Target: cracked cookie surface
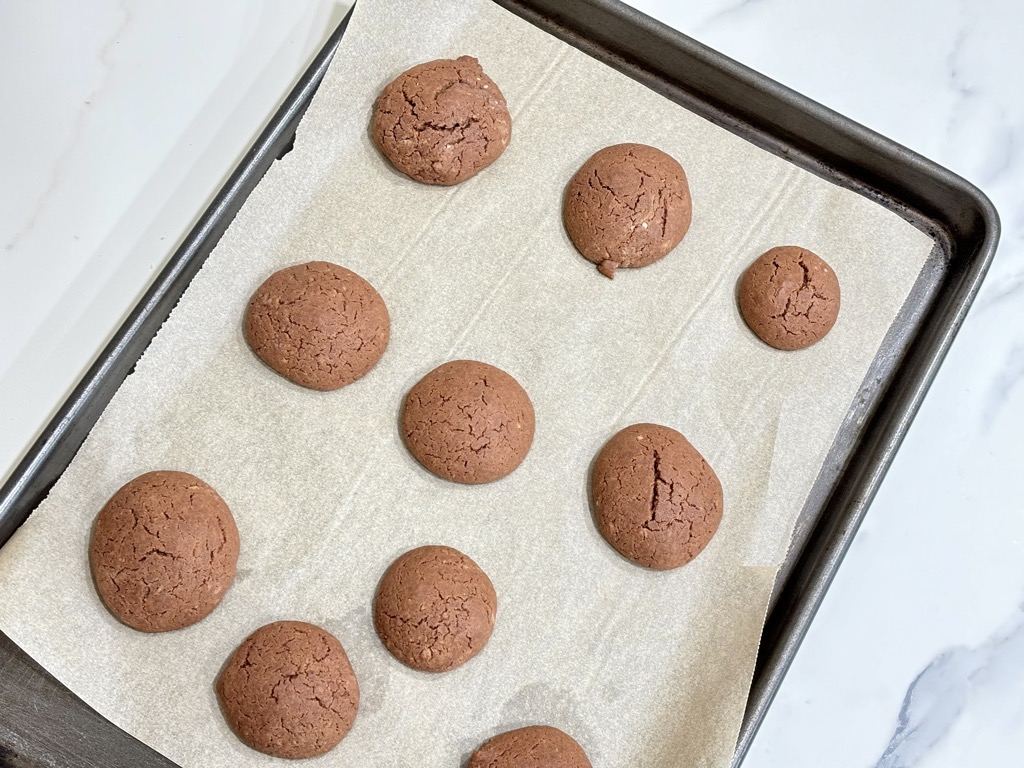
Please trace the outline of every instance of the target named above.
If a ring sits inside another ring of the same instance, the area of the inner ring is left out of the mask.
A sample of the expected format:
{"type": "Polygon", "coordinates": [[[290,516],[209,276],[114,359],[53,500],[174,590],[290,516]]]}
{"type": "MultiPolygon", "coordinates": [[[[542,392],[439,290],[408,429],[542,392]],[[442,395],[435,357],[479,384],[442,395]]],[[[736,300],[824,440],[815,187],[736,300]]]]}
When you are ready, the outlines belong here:
{"type": "Polygon", "coordinates": [[[244,335],[249,346],[260,359],[279,374],[304,387],[324,391],[337,389],[359,379],[371,370],[383,354],[390,336],[390,319],[385,303],[373,286],[354,272],[332,263],[318,261],[293,266],[275,272],[259,287],[250,300],[244,320],[244,335]]]}
{"type": "Polygon", "coordinates": [[[89,551],[90,567],[98,595],[113,615],[126,625],[144,632],[162,632],[186,627],[204,618],[220,603],[234,576],[239,550],[239,534],[229,508],[212,487],[191,474],[174,471],[155,471],[138,476],[119,489],[98,514],[92,532],[89,551]]]}
{"type": "Polygon", "coordinates": [[[535,415],[529,396],[514,378],[500,369],[482,362],[458,360],[443,364],[426,375],[408,392],[401,417],[402,437],[410,452],[426,469],[443,478],[466,484],[486,483],[503,477],[518,467],[526,457],[534,437],[535,415]]]}
{"type": "Polygon", "coordinates": [[[444,672],[459,666],[480,652],[491,636],[496,616],[497,598],[493,585],[484,571],[469,557],[451,547],[430,545],[417,548],[402,555],[391,564],[381,581],[374,602],[374,622],[377,633],[386,647],[399,661],[415,669],[431,672],[444,672]]]}
{"type": "Polygon", "coordinates": [[[722,486],[714,471],[700,453],[677,430],[654,424],[637,424],[625,428],[612,437],[599,453],[592,471],[591,486],[595,520],[602,535],[622,555],[636,563],[652,569],[665,570],[684,565],[700,553],[717,531],[723,512],[722,486]]]}
{"type": "Polygon", "coordinates": [[[601,149],[588,159],[571,180],[566,192],[563,209],[563,221],[568,235],[579,252],[609,278],[613,278],[617,269],[643,267],[661,259],[680,243],[691,225],[692,205],[687,178],[681,165],[669,155],[653,147],[640,144],[620,144],[601,149]]]}
{"type": "Polygon", "coordinates": [[[474,752],[466,768],[591,768],[591,763],[581,746],[569,735],[554,727],[534,725],[506,732],[489,739],[474,752]]]}
{"type": "Polygon", "coordinates": [[[825,337],[835,324],[840,308],[840,286],[835,273],[825,261],[809,250],[795,246],[775,247],[760,256],[746,271],[740,281],[738,296],[739,308],[745,322],[762,341],[779,350],[796,350],[808,347],[825,337]]]}
{"type": "Polygon", "coordinates": [[[511,118],[504,98],[498,87],[484,72],[476,59],[467,55],[453,60],[443,59],[423,63],[404,72],[384,88],[375,105],[371,125],[371,134],[377,147],[396,169],[417,181],[437,185],[453,185],[469,178],[496,160],[508,145],[511,134],[511,118]]]}
{"type": "Polygon", "coordinates": [[[258,751],[282,758],[308,758],[328,752],[340,743],[352,726],[358,710],[359,692],[357,681],[342,644],[329,632],[312,624],[295,621],[278,621],[256,629],[234,652],[215,683],[224,716],[241,740],[258,751]]]}

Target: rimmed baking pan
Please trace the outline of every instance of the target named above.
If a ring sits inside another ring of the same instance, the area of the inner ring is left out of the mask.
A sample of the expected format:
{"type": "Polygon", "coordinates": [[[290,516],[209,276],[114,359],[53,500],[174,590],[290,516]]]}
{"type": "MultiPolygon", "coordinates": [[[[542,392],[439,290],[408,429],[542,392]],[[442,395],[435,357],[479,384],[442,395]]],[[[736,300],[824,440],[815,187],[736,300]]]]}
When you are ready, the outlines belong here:
{"type": "MultiPolygon", "coordinates": [[[[618,0],[497,0],[501,5],[706,118],[832,182],[857,191],[899,214],[933,238],[934,249],[907,303],[889,333],[855,399],[803,509],[792,548],[780,574],[766,627],[735,763],[743,757],[939,365],[964,318],[995,251],[999,221],[990,203],[978,190],[954,174],[621,4],[618,0]]],[[[315,92],[346,27],[343,20],[229,180],[0,492],[0,545],[6,540],[48,493],[246,199],[273,161],[288,151],[299,121],[315,92]]],[[[170,766],[169,762],[96,714],[0,634],[0,766],[170,766]]]]}

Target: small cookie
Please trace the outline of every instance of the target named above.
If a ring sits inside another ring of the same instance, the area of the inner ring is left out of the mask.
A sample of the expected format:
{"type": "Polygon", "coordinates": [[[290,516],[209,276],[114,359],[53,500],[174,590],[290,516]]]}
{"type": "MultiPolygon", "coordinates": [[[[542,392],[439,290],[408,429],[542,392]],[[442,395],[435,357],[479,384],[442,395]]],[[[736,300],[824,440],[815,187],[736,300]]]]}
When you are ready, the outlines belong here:
{"type": "Polygon", "coordinates": [[[783,246],[771,249],[758,258],[745,272],[740,282],[738,297],[740,311],[746,323],[762,341],[779,350],[796,350],[808,347],[825,337],[835,324],[840,308],[840,286],[835,273],[825,261],[811,251],[795,246],[783,246]]]}
{"type": "Polygon", "coordinates": [[[186,627],[204,618],[218,605],[233,580],[239,551],[239,536],[232,514],[223,499],[207,484],[191,474],[175,471],[155,471],[138,476],[119,489],[98,514],[93,528],[89,552],[90,568],[99,596],[113,615],[126,625],[144,632],[162,632],[186,627]]]}
{"type": "Polygon", "coordinates": [[[423,546],[405,553],[393,562],[381,580],[374,602],[374,622],[378,635],[386,647],[399,661],[417,670],[432,672],[448,671],[463,664],[481,651],[492,633],[497,609],[497,596],[489,578],[471,558],[452,548],[443,546],[423,546]]]}
{"type": "Polygon", "coordinates": [[[591,768],[591,763],[581,746],[569,735],[554,727],[536,725],[505,732],[488,740],[475,751],[467,764],[467,768],[591,768]]]}
{"type": "Polygon", "coordinates": [[[401,418],[402,435],[407,448],[424,467],[443,478],[466,484],[486,483],[504,477],[518,467],[527,455],[534,436],[535,418],[532,404],[526,392],[513,377],[500,369],[482,362],[459,360],[446,363],[427,374],[411,389],[406,398],[401,418]]]}
{"type": "Polygon", "coordinates": [[[593,468],[591,485],[596,523],[602,535],[619,553],[636,563],[653,569],[664,570],[684,565],[700,553],[715,534],[722,516],[723,504],[722,487],[714,471],[697,450],[678,431],[656,424],[637,424],[625,428],[612,437],[599,453],[593,468]]]}
{"type": "Polygon", "coordinates": [[[685,172],[679,163],[669,155],[653,147],[639,144],[619,144],[599,150],[579,170],[570,183],[564,200],[563,217],[566,232],[583,257],[597,264],[601,273],[612,279],[618,267],[633,268],[646,266],[662,258],[677,246],[689,229],[692,215],[691,197],[685,172]]]}
{"type": "Polygon", "coordinates": [[[359,705],[358,683],[343,646],[332,634],[312,624],[295,621],[279,621],[261,627],[247,637],[231,656],[216,682],[216,690],[224,715],[237,736],[252,748],[269,755],[285,758],[307,758],[323,754],[336,747],[352,727],[359,705]]]}
{"type": "Polygon", "coordinates": [[[354,272],[332,263],[317,261],[289,267],[274,273],[259,287],[250,300],[244,320],[244,335],[253,352],[272,369],[297,384],[316,390],[334,390],[359,379],[371,370],[381,357],[389,341],[390,321],[385,302],[370,284],[354,272]]]}
{"type": "Polygon", "coordinates": [[[462,56],[455,60],[441,59],[420,64],[404,72],[384,88],[374,107],[371,132],[375,144],[396,169],[417,181],[437,185],[453,185],[469,178],[496,160],[508,145],[511,134],[511,118],[504,98],[497,85],[484,73],[475,57],[462,56]]]}

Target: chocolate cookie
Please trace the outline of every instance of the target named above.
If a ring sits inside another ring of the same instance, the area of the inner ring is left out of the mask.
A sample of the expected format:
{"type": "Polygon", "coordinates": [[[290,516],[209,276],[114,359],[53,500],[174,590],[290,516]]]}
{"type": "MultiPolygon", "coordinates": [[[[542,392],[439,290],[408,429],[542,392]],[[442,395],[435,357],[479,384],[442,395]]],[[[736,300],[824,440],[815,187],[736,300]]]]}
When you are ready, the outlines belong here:
{"type": "Polygon", "coordinates": [[[634,268],[646,266],[662,258],[680,243],[690,226],[692,210],[688,181],[682,167],[674,158],[656,148],[639,144],[619,144],[599,150],[579,170],[570,183],[564,200],[563,217],[567,234],[582,255],[596,264],[601,273],[612,279],[618,267],[634,268]]]}
{"type": "Polygon", "coordinates": [[[90,568],[99,596],[111,613],[126,625],[144,632],[160,632],[186,627],[204,618],[218,605],[232,581],[239,552],[239,535],[230,509],[212,487],[191,474],[175,471],[155,471],[138,476],[119,489],[100,511],[94,524],[89,551],[90,568]]]}
{"type": "Polygon", "coordinates": [[[354,272],[329,262],[310,262],[283,269],[271,275],[256,291],[249,303],[244,322],[245,338],[256,355],[272,369],[297,384],[316,390],[333,390],[355,381],[370,371],[383,354],[389,340],[390,320],[384,301],[370,284],[354,272]]]}
{"type": "Polygon", "coordinates": [[[234,652],[216,682],[216,690],[224,715],[239,738],[254,749],[272,756],[287,758],[307,758],[323,754],[337,746],[353,725],[359,705],[359,690],[357,681],[342,644],[330,633],[312,624],[294,621],[278,621],[256,629],[234,652]]]}
{"type": "Polygon", "coordinates": [[[396,169],[417,181],[438,185],[453,185],[471,177],[497,159],[509,143],[511,132],[511,118],[504,98],[498,87],[484,72],[475,58],[462,56],[454,60],[442,59],[420,64],[404,72],[384,88],[375,105],[372,119],[371,132],[375,144],[396,169]]]}
{"type": "Polygon", "coordinates": [[[415,669],[432,672],[448,671],[463,664],[481,651],[492,633],[497,609],[497,597],[490,579],[474,561],[457,550],[443,546],[423,546],[405,553],[393,562],[381,580],[374,602],[374,621],[377,632],[387,649],[401,662],[415,669]]]}
{"type": "Polygon", "coordinates": [[[440,477],[467,484],[485,483],[504,477],[518,467],[528,453],[534,436],[535,420],[532,404],[526,392],[512,376],[495,367],[481,362],[459,360],[446,363],[430,372],[411,389],[406,398],[401,418],[402,435],[407,448],[423,466],[440,477]]]}
{"type": "Polygon", "coordinates": [[[596,523],[604,538],[622,555],[640,565],[659,570],[671,569],[686,564],[700,553],[715,534],[722,516],[723,504],[722,487],[714,471],[697,450],[676,430],[653,424],[636,424],[621,430],[603,447],[594,464],[591,484],[596,523]]]}
{"type": "Polygon", "coordinates": [[[537,725],[525,727],[500,734],[490,739],[474,752],[466,768],[591,768],[591,763],[581,746],[571,737],[557,728],[537,725]]]}
{"type": "Polygon", "coordinates": [[[760,339],[771,346],[781,350],[803,349],[822,339],[834,327],[840,308],[840,286],[835,273],[827,263],[811,251],[795,246],[783,246],[771,249],[758,258],[745,272],[740,282],[738,297],[740,311],[746,323],[760,339]]]}

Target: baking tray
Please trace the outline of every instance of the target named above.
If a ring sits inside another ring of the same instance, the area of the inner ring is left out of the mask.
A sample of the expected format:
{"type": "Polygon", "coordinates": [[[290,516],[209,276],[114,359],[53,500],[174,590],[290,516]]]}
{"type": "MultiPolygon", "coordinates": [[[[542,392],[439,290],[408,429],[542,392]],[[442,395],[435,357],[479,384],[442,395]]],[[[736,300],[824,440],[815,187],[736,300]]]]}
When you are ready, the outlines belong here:
{"type": "MultiPolygon", "coordinates": [[[[839,185],[856,190],[907,219],[934,238],[935,247],[915,287],[884,342],[836,438],[797,523],[794,541],[773,595],[734,764],[739,766],[881,481],[980,286],[996,248],[1000,224],[992,204],[977,188],[936,164],[614,0],[494,0],[502,6],[702,116],[765,149],[839,185]]],[[[316,90],[348,23],[344,18],[224,186],[87,373],[0,490],[0,546],[44,498],[73,457],[104,408],[142,354],[247,197],[276,158],[290,150],[297,125],[316,90]]],[[[20,768],[73,765],[85,768],[144,768],[175,765],[96,714],[0,633],[0,765],[20,768]]]]}

